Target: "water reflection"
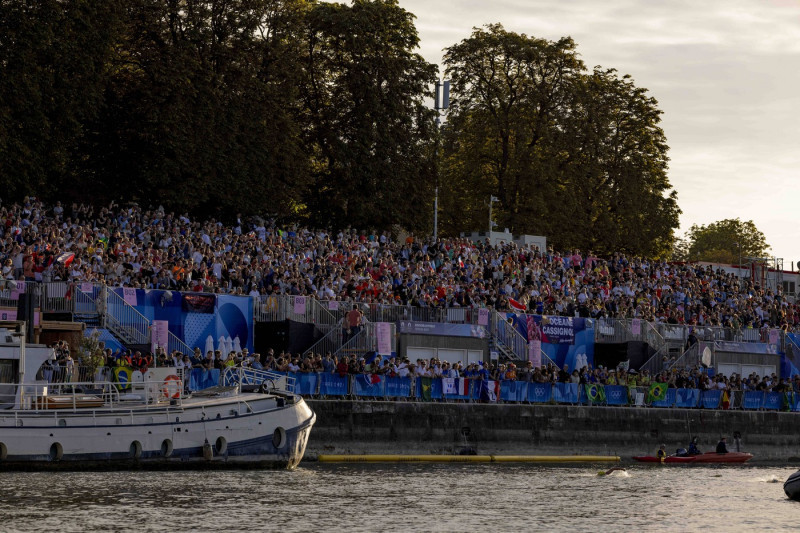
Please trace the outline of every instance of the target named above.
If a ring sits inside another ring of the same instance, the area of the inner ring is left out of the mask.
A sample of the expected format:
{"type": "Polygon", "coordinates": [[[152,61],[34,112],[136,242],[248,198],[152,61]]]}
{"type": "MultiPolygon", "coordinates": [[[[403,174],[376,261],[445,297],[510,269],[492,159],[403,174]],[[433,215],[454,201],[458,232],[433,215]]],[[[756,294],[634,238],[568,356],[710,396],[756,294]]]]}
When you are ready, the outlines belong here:
{"type": "Polygon", "coordinates": [[[464,530],[516,531],[536,529],[621,531],[657,529],[691,531],[706,529],[759,530],[794,529],[800,504],[786,499],[781,484],[796,469],[769,467],[693,467],[629,466],[626,473],[597,476],[607,465],[579,467],[461,464],[336,465],[306,464],[294,472],[277,471],[81,473],[77,472],[0,474],[3,496],[0,500],[0,530],[107,531],[307,531],[312,530],[357,531],[464,530]]]}

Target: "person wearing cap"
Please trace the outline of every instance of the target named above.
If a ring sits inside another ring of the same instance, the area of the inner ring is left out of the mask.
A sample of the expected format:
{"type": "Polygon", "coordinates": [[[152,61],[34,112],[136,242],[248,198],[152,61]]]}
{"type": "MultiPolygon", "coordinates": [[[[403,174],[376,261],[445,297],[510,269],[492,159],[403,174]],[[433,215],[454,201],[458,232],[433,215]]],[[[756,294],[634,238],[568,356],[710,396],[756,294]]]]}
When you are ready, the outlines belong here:
{"type": "Polygon", "coordinates": [[[726,437],[722,436],[719,441],[716,448],[716,453],[720,454],[724,454],[729,453],[728,449],[727,448],[726,437]]]}

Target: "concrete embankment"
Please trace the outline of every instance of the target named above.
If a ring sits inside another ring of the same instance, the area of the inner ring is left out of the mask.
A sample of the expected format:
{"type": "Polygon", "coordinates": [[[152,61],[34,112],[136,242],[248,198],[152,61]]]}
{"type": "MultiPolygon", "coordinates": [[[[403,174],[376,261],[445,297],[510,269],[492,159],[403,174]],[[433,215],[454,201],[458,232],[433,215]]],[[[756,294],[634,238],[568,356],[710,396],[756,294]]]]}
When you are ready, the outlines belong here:
{"type": "Polygon", "coordinates": [[[633,455],[654,455],[660,443],[666,444],[668,451],[687,446],[691,436],[698,436],[702,451],[712,451],[722,434],[728,437],[729,449],[735,449],[734,433],[741,433],[740,450],[754,453],[753,462],[785,462],[800,459],[800,413],[581,406],[545,405],[433,403],[368,401],[309,400],[309,404],[317,415],[317,421],[311,433],[306,458],[313,461],[320,454],[457,454],[466,444],[479,454],[538,455],[618,455],[628,462],[633,455]]]}

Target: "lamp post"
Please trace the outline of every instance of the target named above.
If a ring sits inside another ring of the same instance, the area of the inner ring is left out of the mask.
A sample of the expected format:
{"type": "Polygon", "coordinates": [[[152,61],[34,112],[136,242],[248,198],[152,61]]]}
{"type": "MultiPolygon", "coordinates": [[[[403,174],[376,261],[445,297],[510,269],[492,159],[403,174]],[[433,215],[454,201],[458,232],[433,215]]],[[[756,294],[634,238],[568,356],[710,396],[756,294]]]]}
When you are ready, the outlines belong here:
{"type": "Polygon", "coordinates": [[[499,201],[499,199],[492,195],[490,198],[488,206],[489,206],[489,224],[488,235],[490,246],[492,243],[492,238],[493,228],[494,224],[492,218],[492,209],[493,203],[499,201]]]}
{"type": "Polygon", "coordinates": [[[738,276],[741,283],[741,243],[737,242],[732,243],[737,246],[739,259],[737,265],[738,276]]]}
{"type": "Polygon", "coordinates": [[[434,206],[434,224],[433,237],[435,242],[438,235],[438,200],[439,178],[438,157],[440,137],[440,130],[441,124],[440,115],[442,111],[446,111],[449,107],[450,80],[436,81],[435,88],[434,109],[436,112],[436,124],[437,128],[436,135],[436,141],[434,159],[434,165],[436,176],[434,206]],[[441,91],[441,100],[440,97],[440,89],[441,91]]]}

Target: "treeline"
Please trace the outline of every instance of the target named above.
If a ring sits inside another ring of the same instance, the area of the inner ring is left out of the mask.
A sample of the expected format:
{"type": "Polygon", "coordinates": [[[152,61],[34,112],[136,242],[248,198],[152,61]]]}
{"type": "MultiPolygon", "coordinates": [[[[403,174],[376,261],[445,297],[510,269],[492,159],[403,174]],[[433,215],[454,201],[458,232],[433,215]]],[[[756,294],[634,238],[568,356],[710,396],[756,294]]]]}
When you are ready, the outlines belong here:
{"type": "Polygon", "coordinates": [[[585,69],[570,38],[552,42],[505,31],[500,25],[486,26],[446,50],[444,66],[453,86],[452,106],[440,131],[430,102],[438,68],[417,54],[419,40],[413,17],[393,0],[355,0],[351,5],[297,0],[0,0],[0,185],[5,201],[30,193],[52,199],[104,202],[113,199],[167,207],[200,215],[224,217],[236,213],[269,215],[325,227],[389,228],[394,225],[424,233],[432,231],[434,187],[440,188],[440,233],[455,234],[488,228],[488,197],[496,196],[495,221],[517,233],[544,234],[557,246],[627,251],[652,256],[668,252],[679,211],[667,178],[667,149],[656,101],[613,70],[585,69]]]}

